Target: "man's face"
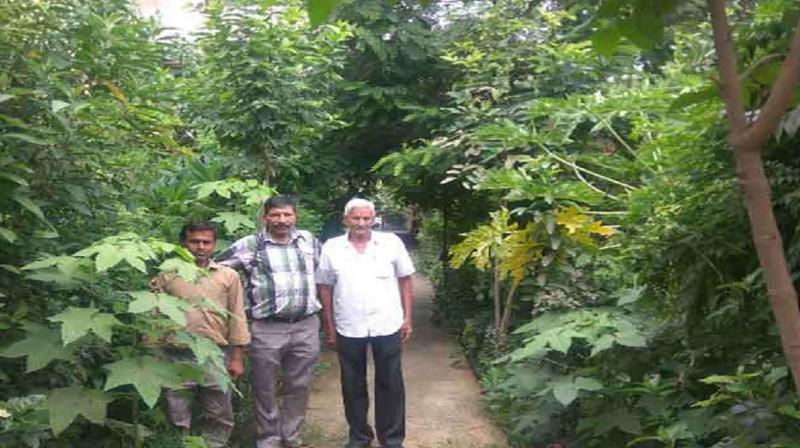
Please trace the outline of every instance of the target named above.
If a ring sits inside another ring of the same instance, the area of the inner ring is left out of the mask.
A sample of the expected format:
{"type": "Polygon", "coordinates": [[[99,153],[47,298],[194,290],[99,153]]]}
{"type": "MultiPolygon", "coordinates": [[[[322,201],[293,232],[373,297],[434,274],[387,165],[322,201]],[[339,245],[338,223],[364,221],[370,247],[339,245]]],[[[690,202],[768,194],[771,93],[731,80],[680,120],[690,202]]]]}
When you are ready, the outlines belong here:
{"type": "Polygon", "coordinates": [[[292,206],[281,206],[269,208],[263,216],[263,221],[265,224],[270,235],[274,238],[283,238],[288,236],[291,232],[297,220],[297,214],[292,206]]]}
{"type": "Polygon", "coordinates": [[[207,265],[214,251],[216,242],[214,232],[210,230],[202,230],[198,231],[191,231],[187,232],[185,240],[182,243],[187,250],[193,254],[198,265],[203,266],[207,265]]]}
{"type": "Polygon", "coordinates": [[[357,236],[362,236],[369,233],[375,218],[375,212],[366,207],[358,207],[350,210],[348,214],[344,216],[343,222],[349,229],[351,234],[357,236]]]}

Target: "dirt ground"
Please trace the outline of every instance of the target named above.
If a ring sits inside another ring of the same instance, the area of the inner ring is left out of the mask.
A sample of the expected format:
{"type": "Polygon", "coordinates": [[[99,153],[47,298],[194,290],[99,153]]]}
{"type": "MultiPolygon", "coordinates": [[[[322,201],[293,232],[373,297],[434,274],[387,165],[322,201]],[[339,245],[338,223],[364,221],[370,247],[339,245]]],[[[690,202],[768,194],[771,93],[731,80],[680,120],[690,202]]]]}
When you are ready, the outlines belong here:
{"type": "MultiPolygon", "coordinates": [[[[416,275],[414,288],[415,300],[415,331],[405,350],[403,359],[407,401],[407,431],[406,448],[474,448],[505,447],[505,437],[490,421],[480,406],[480,390],[455,341],[443,331],[432,324],[430,318],[433,305],[431,284],[424,278],[416,275]]],[[[305,441],[315,448],[341,448],[346,440],[346,426],[341,399],[339,379],[339,366],[334,352],[324,352],[321,361],[320,374],[313,384],[305,434],[305,441]]],[[[367,375],[372,376],[372,366],[367,375]]]]}

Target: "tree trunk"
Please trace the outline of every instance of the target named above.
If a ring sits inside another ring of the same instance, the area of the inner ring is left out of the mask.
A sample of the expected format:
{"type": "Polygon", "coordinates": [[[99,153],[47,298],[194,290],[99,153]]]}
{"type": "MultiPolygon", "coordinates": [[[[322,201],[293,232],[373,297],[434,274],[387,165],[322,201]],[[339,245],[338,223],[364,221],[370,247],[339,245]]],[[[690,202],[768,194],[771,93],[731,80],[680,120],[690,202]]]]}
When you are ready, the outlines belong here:
{"type": "Polygon", "coordinates": [[[504,339],[507,334],[510,318],[512,312],[514,299],[516,295],[516,291],[519,284],[520,283],[513,280],[511,280],[511,284],[507,293],[505,304],[502,314],[500,324],[498,329],[498,333],[500,337],[504,339]]]}
{"type": "Polygon", "coordinates": [[[766,282],[770,303],[779,330],[783,351],[792,372],[797,392],[800,396],[800,310],[796,292],[786,260],[783,243],[772,208],[770,187],[764,171],[759,148],[734,147],[734,156],[736,163],[738,180],[741,186],[750,222],[753,240],[766,282]]]}
{"type": "Polygon", "coordinates": [[[493,259],[493,285],[492,283],[493,291],[493,325],[498,335],[500,334],[501,316],[501,305],[502,301],[501,294],[501,280],[498,257],[494,254],[493,259]]]}
{"type": "Polygon", "coordinates": [[[449,227],[449,205],[445,202],[442,208],[442,233],[441,252],[440,257],[442,265],[442,285],[443,291],[446,291],[448,286],[449,269],[448,264],[448,259],[450,251],[448,225],[449,227]]]}
{"type": "Polygon", "coordinates": [[[791,102],[791,97],[800,76],[800,23],[797,28],[788,54],[785,59],[780,73],[772,88],[769,98],[759,112],[758,118],[749,125],[741,94],[740,77],[738,73],[735,48],[727,19],[724,0],[707,0],[711,11],[715,46],[720,75],[721,90],[730,126],[729,137],[736,166],[737,178],[742,190],[743,198],[748,214],[754,244],[764,276],[771,307],[778,327],[783,351],[793,376],[796,392],[800,396],[800,309],[798,305],[797,294],[786,259],[782,240],[773,211],[770,186],[764,170],[761,155],[762,146],[767,141],[791,102]]]}
{"type": "Polygon", "coordinates": [[[263,185],[269,186],[272,181],[273,174],[274,170],[273,167],[273,163],[272,150],[270,144],[265,144],[263,149],[263,153],[265,161],[265,165],[263,177],[263,185]]]}

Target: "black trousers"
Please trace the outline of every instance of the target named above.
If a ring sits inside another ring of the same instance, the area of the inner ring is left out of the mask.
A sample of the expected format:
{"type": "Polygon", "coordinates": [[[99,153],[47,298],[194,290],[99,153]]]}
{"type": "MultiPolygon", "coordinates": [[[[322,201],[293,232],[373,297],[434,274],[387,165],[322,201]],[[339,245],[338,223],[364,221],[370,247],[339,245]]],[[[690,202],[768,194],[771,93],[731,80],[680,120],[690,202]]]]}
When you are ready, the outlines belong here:
{"type": "Polygon", "coordinates": [[[405,435],[405,393],[401,363],[402,345],[400,332],[389,335],[363,338],[351,338],[337,334],[337,346],[341,375],[341,384],[346,418],[349,426],[348,445],[353,447],[368,446],[374,438],[374,433],[367,420],[369,405],[366,374],[367,368],[367,347],[371,344],[374,359],[375,371],[375,423],[378,440],[382,447],[401,448],[405,435]]]}

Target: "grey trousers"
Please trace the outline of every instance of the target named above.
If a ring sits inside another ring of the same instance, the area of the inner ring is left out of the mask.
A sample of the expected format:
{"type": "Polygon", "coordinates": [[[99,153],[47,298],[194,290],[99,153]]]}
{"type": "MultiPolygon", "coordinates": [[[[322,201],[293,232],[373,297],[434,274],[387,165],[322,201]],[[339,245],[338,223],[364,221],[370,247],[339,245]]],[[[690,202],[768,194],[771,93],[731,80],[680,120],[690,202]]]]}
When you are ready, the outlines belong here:
{"type": "MultiPolygon", "coordinates": [[[[167,417],[171,424],[183,432],[188,433],[191,427],[192,417],[192,399],[196,394],[200,401],[202,411],[201,426],[201,435],[209,448],[222,448],[226,447],[234,426],[234,418],[231,400],[232,396],[230,388],[226,393],[218,385],[211,382],[204,384],[190,382],[184,384],[183,389],[170,389],[165,391],[164,398],[167,417]]],[[[194,360],[193,354],[188,350],[167,350],[167,355],[170,360],[177,362],[190,362],[194,360]]]]}
{"type": "Polygon", "coordinates": [[[258,447],[276,447],[283,443],[299,443],[301,427],[304,422],[309,394],[309,387],[320,352],[319,329],[320,325],[318,316],[312,316],[299,322],[291,323],[262,320],[253,320],[250,325],[251,341],[248,351],[252,364],[252,385],[258,447]],[[282,380],[280,390],[276,390],[279,376],[282,380]]]}

